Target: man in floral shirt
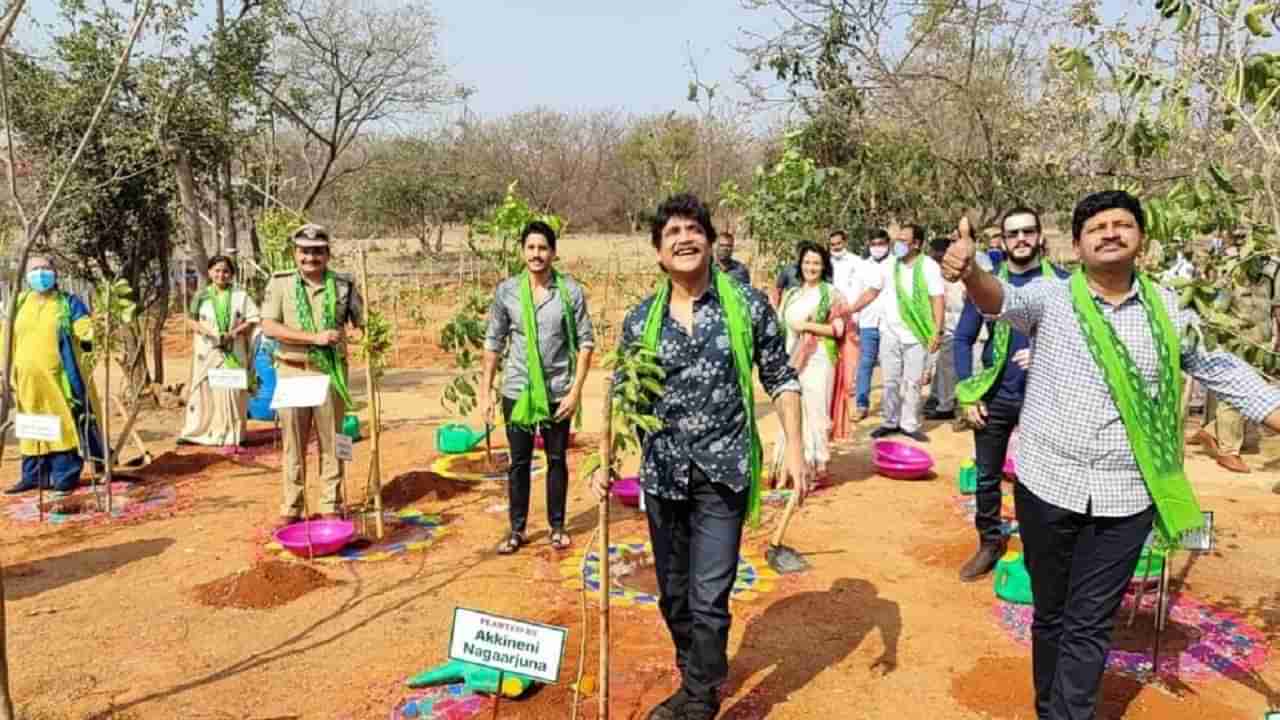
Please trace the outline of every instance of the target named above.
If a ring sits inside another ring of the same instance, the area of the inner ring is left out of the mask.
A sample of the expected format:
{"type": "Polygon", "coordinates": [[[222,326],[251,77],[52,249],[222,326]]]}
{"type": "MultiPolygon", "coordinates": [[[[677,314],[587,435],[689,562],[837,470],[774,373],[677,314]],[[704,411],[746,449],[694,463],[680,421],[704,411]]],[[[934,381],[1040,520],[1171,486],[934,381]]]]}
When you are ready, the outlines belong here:
{"type": "MultiPolygon", "coordinates": [[[[764,387],[778,407],[786,437],[785,473],[803,498],[809,481],[801,449],[799,383],[786,353],[783,332],[764,294],[737,283],[717,283],[711,272],[712,246],[717,236],[707,209],[695,196],[675,195],[660,206],[650,229],[658,261],[670,282],[630,311],[624,321],[622,347],[652,341],[666,374],[665,391],[652,408],[664,427],[644,437],[641,474],[661,598],[660,607],[671,634],[682,679],[680,691],[650,711],[649,720],[711,720],[719,711],[719,688],[728,676],[727,643],[730,624],[728,601],[737,570],[742,530],[751,497],[754,418],[749,416],[741,387],[750,384],[750,367],[741,378],[734,359],[733,338],[750,337],[749,355],[764,387]]],[[[593,476],[593,489],[601,499],[608,493],[609,477],[602,471],[593,476]]]]}

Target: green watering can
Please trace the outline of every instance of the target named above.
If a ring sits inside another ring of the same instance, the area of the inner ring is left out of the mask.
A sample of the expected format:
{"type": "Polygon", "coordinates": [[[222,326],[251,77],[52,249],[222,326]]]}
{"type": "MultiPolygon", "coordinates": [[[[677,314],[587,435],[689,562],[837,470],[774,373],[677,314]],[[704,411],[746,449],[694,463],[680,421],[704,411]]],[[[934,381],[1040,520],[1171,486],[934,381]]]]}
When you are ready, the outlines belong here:
{"type": "Polygon", "coordinates": [[[353,414],[346,414],[343,420],[341,434],[348,436],[354,442],[359,441],[361,438],[359,429],[360,425],[358,417],[353,414]]]}
{"type": "Polygon", "coordinates": [[[994,574],[994,590],[997,597],[1012,603],[1026,605],[1032,604],[1033,598],[1030,578],[1023,559],[1022,553],[1014,551],[1008,551],[997,563],[994,574]]]}
{"type": "Polygon", "coordinates": [[[958,492],[963,495],[972,495],[976,493],[977,487],[977,469],[974,460],[968,459],[962,464],[957,477],[958,492]]]}
{"type": "Polygon", "coordinates": [[[447,454],[457,454],[469,452],[487,437],[488,433],[473,430],[467,425],[454,423],[441,426],[436,430],[436,447],[439,452],[447,454]]]}

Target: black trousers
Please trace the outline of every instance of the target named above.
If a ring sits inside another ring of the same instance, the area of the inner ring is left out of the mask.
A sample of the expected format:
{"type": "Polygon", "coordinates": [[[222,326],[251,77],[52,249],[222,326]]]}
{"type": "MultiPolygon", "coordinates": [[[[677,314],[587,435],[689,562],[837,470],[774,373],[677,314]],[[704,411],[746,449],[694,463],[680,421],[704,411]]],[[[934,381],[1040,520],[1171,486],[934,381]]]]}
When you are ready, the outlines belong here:
{"type": "MultiPolygon", "coordinates": [[[[534,432],[512,426],[509,419],[516,401],[503,397],[503,412],[507,421],[506,430],[511,457],[511,463],[508,473],[509,518],[512,532],[525,533],[530,502],[531,464],[534,448],[534,432]]],[[[546,501],[549,525],[553,529],[563,529],[565,524],[568,478],[566,458],[572,418],[559,422],[553,422],[540,426],[537,431],[542,435],[548,466],[546,476],[546,501]]],[[[550,413],[554,417],[559,403],[551,402],[550,413]]]]}
{"type": "Polygon", "coordinates": [[[736,578],[742,530],[747,508],[748,494],[712,482],[695,466],[691,469],[687,500],[674,501],[646,495],[646,506],[660,593],[660,608],[673,640],[684,689],[694,698],[719,707],[718,691],[728,676],[727,646],[730,626],[729,597],[736,578]]]}
{"type": "Polygon", "coordinates": [[[986,404],[987,418],[985,427],[974,430],[975,460],[978,475],[977,479],[975,525],[981,545],[1002,543],[1001,518],[1003,468],[1012,432],[1019,422],[1022,404],[994,398],[986,404]]]}
{"type": "Polygon", "coordinates": [[[1034,598],[1034,618],[1032,626],[1033,675],[1036,692],[1036,709],[1039,720],[1093,720],[1116,612],[1120,606],[1155,518],[1154,506],[1129,517],[1113,518],[1074,513],[1041,500],[1019,483],[1015,488],[1015,505],[1034,598]]]}

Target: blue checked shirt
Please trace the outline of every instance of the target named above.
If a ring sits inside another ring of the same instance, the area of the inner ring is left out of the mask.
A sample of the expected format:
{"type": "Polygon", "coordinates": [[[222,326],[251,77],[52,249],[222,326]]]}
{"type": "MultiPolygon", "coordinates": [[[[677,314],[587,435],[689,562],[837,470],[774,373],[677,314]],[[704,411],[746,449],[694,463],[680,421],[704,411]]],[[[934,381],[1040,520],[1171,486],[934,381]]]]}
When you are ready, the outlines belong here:
{"type": "MultiPolygon", "coordinates": [[[[1089,351],[1072,305],[1069,281],[1042,278],[1018,288],[1003,282],[1004,304],[998,318],[1009,321],[1015,330],[1032,337],[1033,357],[1020,424],[1017,462],[1019,482],[1043,501],[1074,512],[1106,517],[1126,517],[1146,510],[1152,501],[1137,465],[1121,418],[1101,372],[1089,351]]],[[[1223,351],[1206,351],[1199,340],[1197,315],[1180,309],[1174,292],[1160,288],[1166,308],[1182,340],[1181,369],[1253,421],[1260,421],[1280,407],[1280,388],[1273,387],[1238,357],[1223,351]]],[[[1116,307],[1094,295],[1094,299],[1153,391],[1157,388],[1157,357],[1146,308],[1135,288],[1116,307]]]]}
{"type": "MultiPolygon", "coordinates": [[[[749,429],[732,357],[723,308],[713,284],[693,305],[693,335],[664,312],[658,348],[659,363],[666,372],[665,392],[654,404],[653,413],[663,422],[663,428],[643,439],[641,482],[646,492],[671,500],[686,500],[691,468],[695,465],[711,480],[741,493],[749,484],[749,429]]],[[[774,398],[786,391],[800,392],[800,385],[785,349],[785,337],[767,298],[759,291],[743,285],[743,293],[753,324],[754,362],[765,390],[774,398]]],[[[623,323],[622,347],[642,340],[645,321],[654,299],[652,295],[629,311],[623,323]]]]}

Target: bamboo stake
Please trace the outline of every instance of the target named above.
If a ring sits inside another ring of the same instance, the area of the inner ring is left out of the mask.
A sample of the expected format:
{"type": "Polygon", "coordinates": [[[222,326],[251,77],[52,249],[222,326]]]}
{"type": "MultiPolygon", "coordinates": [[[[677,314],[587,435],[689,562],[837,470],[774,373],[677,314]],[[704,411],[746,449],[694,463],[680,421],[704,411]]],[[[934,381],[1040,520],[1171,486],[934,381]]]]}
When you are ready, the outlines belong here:
{"type": "MultiPolygon", "coordinates": [[[[109,281],[105,304],[105,334],[103,352],[104,366],[103,410],[98,429],[103,447],[104,482],[106,491],[106,514],[112,514],[112,455],[110,441],[111,390],[110,375],[111,340],[113,336],[114,283],[109,281]]],[[[95,498],[98,491],[95,486],[95,498]]],[[[96,471],[93,475],[96,482],[96,471]]]]}
{"type": "MultiPolygon", "coordinates": [[[[609,621],[611,579],[609,557],[609,493],[598,504],[598,518],[600,541],[600,570],[599,609],[600,635],[598,715],[599,720],[608,720],[609,714],[608,700],[609,694],[609,621]]],[[[601,451],[601,466],[607,480],[611,483],[613,475],[612,418],[612,377],[606,379],[604,399],[603,441],[601,451]]]]}
{"type": "MultiPolygon", "coordinates": [[[[372,357],[366,357],[366,368],[367,390],[369,395],[370,413],[371,454],[366,494],[372,491],[374,510],[376,514],[375,523],[377,540],[381,540],[384,534],[382,511],[380,460],[380,402],[372,357]]],[[[362,244],[359,250],[361,280],[366,301],[365,314],[366,321],[372,309],[368,304],[370,298],[366,247],[362,244]]]]}
{"type": "Polygon", "coordinates": [[[118,435],[116,446],[122,445],[126,439],[130,439],[144,458],[148,455],[148,449],[134,426],[140,410],[140,394],[135,390],[135,397],[131,406],[126,405],[122,397],[117,394],[113,396],[116,403],[116,412],[125,421],[125,425],[118,435]],[[126,413],[126,407],[133,408],[126,413]]]}

